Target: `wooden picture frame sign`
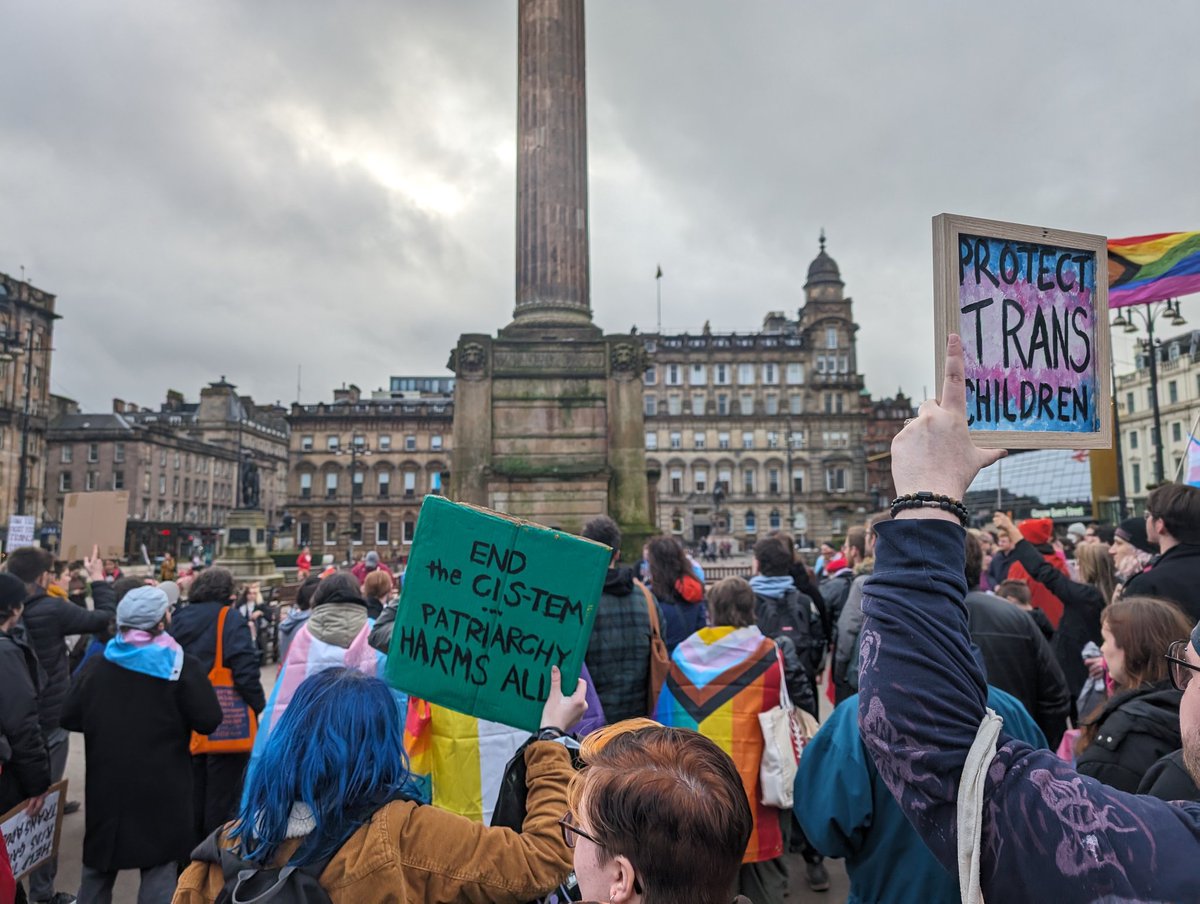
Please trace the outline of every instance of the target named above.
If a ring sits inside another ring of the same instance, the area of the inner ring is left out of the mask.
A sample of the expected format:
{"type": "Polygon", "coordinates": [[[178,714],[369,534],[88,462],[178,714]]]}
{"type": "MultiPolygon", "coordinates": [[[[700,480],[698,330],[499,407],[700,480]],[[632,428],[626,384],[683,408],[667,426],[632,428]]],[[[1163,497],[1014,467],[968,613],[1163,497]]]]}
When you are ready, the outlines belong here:
{"type": "Polygon", "coordinates": [[[936,385],[944,378],[946,336],[955,331],[963,338],[968,421],[974,442],[983,448],[1028,448],[1111,449],[1111,367],[1106,270],[1107,242],[1101,236],[945,214],[933,218],[936,385]]]}

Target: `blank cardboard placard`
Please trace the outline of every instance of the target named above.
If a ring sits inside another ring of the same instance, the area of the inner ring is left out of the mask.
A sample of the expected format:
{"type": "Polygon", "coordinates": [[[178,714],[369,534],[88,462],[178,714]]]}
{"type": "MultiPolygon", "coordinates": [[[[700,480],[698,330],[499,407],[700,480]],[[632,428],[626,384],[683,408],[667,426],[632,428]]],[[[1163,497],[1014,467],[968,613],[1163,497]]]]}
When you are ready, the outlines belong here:
{"type": "Polygon", "coordinates": [[[1111,370],[1107,308],[1107,244],[1104,236],[943,214],[934,217],[935,356],[938,386],[944,377],[946,337],[953,332],[963,337],[968,421],[974,442],[985,448],[1111,448],[1111,370]]]}
{"type": "Polygon", "coordinates": [[[123,556],[128,513],[129,491],[108,491],[68,494],[65,498],[60,557],[67,561],[76,561],[92,554],[93,545],[98,546],[102,558],[119,558],[123,556]]]}
{"type": "Polygon", "coordinates": [[[561,668],[564,694],[576,687],[611,555],[610,547],[484,509],[455,503],[438,496],[428,496],[422,505],[396,616],[386,669],[388,683],[417,697],[466,714],[531,731],[539,727],[543,704],[548,695],[551,665],[561,668]]]}
{"type": "Polygon", "coordinates": [[[25,802],[20,804],[0,817],[0,833],[4,838],[15,878],[19,881],[32,870],[49,860],[58,852],[67,784],[66,780],[50,785],[45,800],[40,810],[31,816],[24,814],[25,802]]]}

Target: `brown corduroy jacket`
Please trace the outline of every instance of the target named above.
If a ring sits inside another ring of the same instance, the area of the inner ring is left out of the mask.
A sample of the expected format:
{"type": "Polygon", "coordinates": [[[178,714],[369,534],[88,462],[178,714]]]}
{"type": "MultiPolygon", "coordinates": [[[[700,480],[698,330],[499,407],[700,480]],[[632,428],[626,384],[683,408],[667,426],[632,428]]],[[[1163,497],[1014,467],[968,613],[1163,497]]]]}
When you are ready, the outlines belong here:
{"type": "MultiPolygon", "coordinates": [[[[415,904],[428,901],[524,902],[546,894],[565,880],[572,867],[571,853],[565,845],[558,822],[567,810],[566,788],[573,771],[567,749],[556,742],[534,742],[526,750],[528,794],[527,813],[521,834],[506,828],[492,828],[447,811],[402,800],[385,805],[344,843],[319,878],[334,904],[415,904]]],[[[181,877],[172,904],[212,904],[225,883],[218,865],[194,860],[181,877]]],[[[280,848],[274,865],[283,865],[302,840],[295,838],[280,848]]]]}

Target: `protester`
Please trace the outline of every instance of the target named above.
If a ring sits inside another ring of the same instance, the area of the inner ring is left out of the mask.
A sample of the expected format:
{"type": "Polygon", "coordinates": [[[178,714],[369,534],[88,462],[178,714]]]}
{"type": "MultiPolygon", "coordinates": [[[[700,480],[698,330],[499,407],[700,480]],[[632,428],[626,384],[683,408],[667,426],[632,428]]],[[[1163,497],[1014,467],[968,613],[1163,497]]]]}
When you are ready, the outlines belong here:
{"type": "Polygon", "coordinates": [[[1165,801],[1187,801],[1200,803],[1200,790],[1195,779],[1188,773],[1184,758],[1183,748],[1170,753],[1159,759],[1145,774],[1137,790],[1138,794],[1150,795],[1165,801]]]}
{"type": "Polygon", "coordinates": [[[190,743],[192,731],[208,735],[222,722],[222,709],[200,663],[164,631],[171,618],[168,597],[159,588],[144,586],[127,593],[116,608],[117,635],[107,643],[103,655],[91,658],[75,679],[63,713],[64,727],[84,734],[86,757],[86,823],[83,847],[83,867],[78,899],[81,904],[109,904],[119,870],[140,869],[139,904],[168,904],[176,884],[178,861],[186,860],[193,844],[193,806],[190,743]]]}
{"type": "Polygon", "coordinates": [[[1075,747],[1077,771],[1121,790],[1135,792],[1151,766],[1163,756],[1180,747],[1179,691],[1172,687],[1163,651],[1176,639],[1187,636],[1192,626],[1174,603],[1149,597],[1126,597],[1105,609],[1102,627],[1102,651],[1113,685],[1113,696],[1096,712],[1082,715],[1082,731],[1075,747]]]}
{"type": "Polygon", "coordinates": [[[819,554],[814,565],[814,570],[818,578],[823,580],[826,576],[828,563],[838,556],[838,552],[835,544],[831,542],[822,542],[819,547],[819,554]]]}
{"type": "Polygon", "coordinates": [[[780,531],[772,531],[769,536],[776,537],[784,542],[792,562],[789,571],[796,589],[811,600],[819,616],[823,631],[825,626],[828,622],[827,608],[823,596],[819,590],[817,576],[813,569],[809,568],[797,551],[794,539],[790,534],[780,531]]]}
{"type": "Polygon", "coordinates": [[[159,580],[164,582],[167,581],[174,581],[177,576],[177,569],[175,557],[168,551],[164,554],[159,571],[159,580]]]}
{"type": "Polygon", "coordinates": [[[311,549],[308,545],[304,545],[301,549],[296,561],[297,573],[297,582],[303,582],[308,579],[311,573],[312,563],[311,549]]]}
{"type": "Polygon", "coordinates": [[[1034,621],[1042,635],[1053,649],[1054,628],[1043,611],[1035,608],[1031,605],[1032,595],[1028,582],[1024,580],[1008,579],[1001,583],[994,591],[994,595],[1015,605],[1023,611],[1034,621]]]}
{"type": "Polygon", "coordinates": [[[278,866],[313,866],[332,904],[358,904],[376,901],[528,901],[563,882],[572,865],[559,820],[568,809],[567,786],[573,771],[568,750],[559,740],[584,712],[585,685],[581,681],[571,697],[562,696],[560,672],[554,667],[537,741],[526,747],[527,811],[521,832],[491,827],[416,802],[403,741],[403,720],[385,683],[350,669],[336,668],[320,672],[302,684],[247,779],[246,797],[237,819],[213,835],[198,851],[180,879],[174,904],[213,902],[236,870],[278,866]],[[238,858],[224,872],[220,859],[238,858]]]}
{"type": "Polygon", "coordinates": [[[365,599],[367,616],[373,620],[378,618],[390,598],[394,585],[391,573],[380,568],[368,573],[362,585],[363,598],[365,599]]]}
{"type": "Polygon", "coordinates": [[[1115,529],[1113,541],[1109,551],[1113,559],[1115,575],[1119,590],[1123,593],[1126,584],[1148,569],[1158,551],[1158,545],[1150,541],[1147,532],[1147,518],[1127,518],[1115,529]]]}
{"type": "Polygon", "coordinates": [[[124,577],[124,573],[120,568],[117,559],[110,558],[103,561],[104,568],[105,580],[110,583],[114,582],[124,577]]]}
{"type": "Polygon", "coordinates": [[[858,682],[859,642],[862,620],[861,606],[863,587],[873,569],[874,531],[874,525],[890,517],[887,512],[870,517],[865,526],[865,557],[855,569],[855,575],[836,625],[836,647],[833,654],[832,677],[835,694],[835,703],[839,703],[857,691],[858,682]]]}
{"type": "Polygon", "coordinates": [[[361,586],[365,582],[367,575],[377,570],[381,570],[394,578],[391,570],[386,564],[382,563],[376,551],[372,550],[367,552],[364,558],[352,566],[351,572],[361,586]]]}
{"type": "Polygon", "coordinates": [[[1200,621],[1200,552],[1200,488],[1173,483],[1161,485],[1149,493],[1146,504],[1145,523],[1148,541],[1158,544],[1160,552],[1148,571],[1129,580],[1124,589],[1124,595],[1154,596],[1170,600],[1180,605],[1192,623],[1200,621]]]}
{"type": "Polygon", "coordinates": [[[320,581],[313,595],[311,616],[296,631],[280,670],[269,700],[261,715],[254,751],[255,759],[263,755],[268,735],[283,716],[302,682],[316,672],[335,667],[350,668],[371,676],[382,677],[384,656],[369,645],[369,636],[373,623],[367,615],[367,603],[355,578],[347,572],[340,572],[320,581]]]}
{"type": "Polygon", "coordinates": [[[1000,532],[997,538],[996,546],[987,569],[986,582],[988,587],[994,589],[1008,579],[1008,572],[1015,559],[1012,547],[1012,543],[1006,533],[1000,532]]]}
{"type": "Polygon", "coordinates": [[[1066,679],[1071,700],[1078,697],[1089,674],[1081,655],[1082,649],[1090,642],[1101,644],[1101,612],[1113,597],[1115,586],[1111,558],[1100,544],[1086,544],[1079,546],[1076,552],[1080,581],[1071,580],[1050,563],[1027,541],[1020,537],[1016,527],[1004,513],[996,513],[994,520],[998,529],[1008,535],[1013,544],[1014,557],[1032,577],[1050,591],[1061,603],[1064,610],[1051,643],[1056,659],[1066,679]]]}
{"type": "Polygon", "coordinates": [[[315,577],[310,577],[305,579],[297,590],[295,603],[281,620],[278,631],[281,661],[286,659],[289,647],[296,631],[311,615],[311,599],[321,581],[315,577]]]}
{"type": "Polygon", "coordinates": [[[20,622],[27,590],[25,583],[13,575],[0,573],[0,686],[3,690],[0,694],[0,815],[24,801],[39,798],[51,783],[50,756],[39,723],[38,697],[44,677],[35,652],[27,640],[25,628],[20,622]]]}
{"type": "Polygon", "coordinates": [[[607,516],[599,516],[584,524],[582,536],[611,547],[612,554],[602,593],[596,608],[595,620],[585,656],[585,661],[607,719],[612,723],[648,715],[648,688],[650,676],[651,636],[651,606],[661,634],[665,620],[661,608],[644,586],[634,578],[632,569],[620,565],[621,532],[615,521],[607,516]]]}
{"type": "Polygon", "coordinates": [[[1034,719],[1053,747],[1057,747],[1064,733],[1072,702],[1066,686],[1066,681],[1050,646],[1035,623],[1026,613],[993,595],[979,590],[981,554],[978,544],[970,534],[964,536],[965,554],[965,576],[969,590],[965,596],[971,638],[981,651],[989,682],[1016,697],[1034,719]]]}
{"type": "MultiPolygon", "coordinates": [[[[859,714],[861,734],[881,775],[926,844],[948,871],[964,866],[963,893],[991,901],[1048,900],[1063,904],[1109,900],[1186,901],[1196,898],[1196,861],[1200,853],[1200,805],[1178,805],[1122,793],[1081,777],[1053,753],[1036,750],[1004,733],[995,739],[996,723],[985,711],[986,684],[969,645],[965,597],[963,530],[954,511],[910,506],[898,510],[896,520],[877,527],[876,570],[866,592],[863,660],[859,714]]],[[[892,475],[899,495],[928,492],[959,501],[979,470],[1005,454],[974,447],[967,426],[962,344],[958,336],[949,337],[941,402],[923,402],[919,416],[892,441],[892,475]]],[[[1194,631],[1171,675],[1184,694],[1180,710],[1185,762],[1193,775],[1200,775],[1200,682],[1190,680],[1200,669],[1200,631],[1194,631]]]]}
{"type": "Polygon", "coordinates": [[[1053,547],[1053,521],[1049,519],[1026,519],[1019,524],[1017,537],[1009,534],[1010,542],[1014,544],[1012,560],[1005,579],[1025,580],[1030,586],[1032,596],[1031,605],[1045,612],[1052,625],[1057,629],[1062,615],[1063,603],[1047,586],[1032,578],[1032,572],[1022,563],[1014,548],[1018,538],[1026,540],[1043,561],[1057,569],[1064,578],[1071,578],[1065,557],[1053,547]]]}
{"type": "Polygon", "coordinates": [[[824,627],[831,646],[836,648],[837,638],[837,625],[855,577],[855,569],[866,557],[866,531],[864,527],[856,526],[849,529],[841,551],[841,557],[827,564],[826,572],[827,578],[819,585],[826,604],[826,613],[829,623],[824,627]]]}
{"type": "MultiPolygon", "coordinates": [[[[826,645],[819,614],[810,598],[796,590],[790,572],[791,556],[784,542],[779,537],[766,537],[756,543],[753,550],[756,573],[750,578],[749,586],[753,592],[754,622],[765,637],[775,640],[785,639],[804,671],[809,695],[813,696],[811,705],[802,707],[817,715],[816,701],[813,692],[826,645]]],[[[798,698],[793,697],[793,702],[803,706],[798,698]]],[[[733,624],[727,620],[719,624],[733,624]]],[[[713,624],[718,624],[714,613],[713,624]]]]}
{"type": "MultiPolygon", "coordinates": [[[[804,748],[796,778],[794,808],[800,824],[813,846],[826,857],[843,858],[850,881],[849,904],[957,904],[961,901],[957,878],[938,863],[904,816],[867,753],[858,730],[858,695],[852,695],[840,704],[804,748]]],[[[989,685],[986,704],[1003,718],[1006,732],[1035,748],[1046,748],[1046,739],[1017,698],[989,685]]]]}
{"type": "Polygon", "coordinates": [[[682,545],[676,538],[665,535],[650,539],[647,545],[651,579],[651,588],[660,606],[664,619],[661,627],[664,641],[669,651],[673,651],[677,645],[704,625],[707,617],[704,601],[704,586],[695,576],[682,545]]]}
{"type": "MultiPolygon", "coordinates": [[[[714,586],[711,596],[712,627],[700,629],[678,645],[672,654],[672,674],[660,696],[654,720],[664,725],[692,729],[718,743],[734,759],[752,810],[754,827],[744,853],[738,881],[739,891],[757,904],[782,904],[789,879],[784,853],[791,827],[791,814],[761,803],[759,776],[764,740],[757,715],[778,706],[785,672],[782,652],[755,625],[755,596],[744,578],[727,578],[714,586]]],[[[796,680],[807,682],[807,676],[802,668],[793,671],[796,680]]]]}
{"type": "Polygon", "coordinates": [[[746,798],[742,777],[728,754],[709,738],[681,729],[664,727],[645,720],[630,720],[601,730],[585,738],[580,754],[585,767],[570,781],[568,814],[561,820],[565,839],[574,850],[574,868],[583,900],[631,904],[658,902],[697,904],[727,904],[738,876],[742,852],[750,841],[753,817],[746,798]]]}
{"type": "MultiPolygon", "coordinates": [[[[239,699],[257,713],[261,713],[266,703],[261,681],[259,654],[251,638],[248,626],[234,605],[236,586],[232,573],[227,569],[218,566],[207,568],[198,575],[190,588],[189,603],[175,615],[168,629],[186,652],[199,660],[206,674],[212,671],[216,654],[217,626],[222,610],[228,608],[222,635],[223,664],[232,671],[235,690],[239,699]]],[[[192,757],[194,838],[197,843],[234,814],[241,791],[243,777],[250,753],[226,752],[222,753],[197,753],[192,757]]]]}
{"type": "MultiPolygon", "coordinates": [[[[21,547],[10,553],[5,569],[25,583],[28,593],[22,618],[28,641],[35,651],[46,678],[39,695],[39,722],[50,753],[52,782],[60,781],[65,771],[69,747],[69,734],[60,724],[62,709],[70,681],[66,636],[106,632],[111,623],[116,606],[95,548],[91,557],[84,561],[91,582],[95,611],[86,610],[64,600],[47,594],[46,589],[54,577],[54,559],[51,553],[38,547],[21,547]]],[[[54,891],[54,882],[57,871],[57,857],[29,874],[29,898],[35,902],[47,901],[62,904],[71,896],[54,891]]]]}

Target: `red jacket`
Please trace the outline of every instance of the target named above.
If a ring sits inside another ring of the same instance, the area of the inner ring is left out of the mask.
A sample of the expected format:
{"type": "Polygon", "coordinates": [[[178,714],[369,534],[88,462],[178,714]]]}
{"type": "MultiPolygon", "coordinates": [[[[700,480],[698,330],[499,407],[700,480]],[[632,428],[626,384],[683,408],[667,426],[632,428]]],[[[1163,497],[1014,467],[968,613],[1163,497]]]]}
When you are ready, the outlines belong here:
{"type": "MultiPolygon", "coordinates": [[[[1045,613],[1056,630],[1064,610],[1060,599],[1041,583],[1034,580],[1029,573],[1019,562],[1014,560],[1007,574],[1007,580],[1024,580],[1031,590],[1031,604],[1045,613]]],[[[1053,522],[1049,519],[1030,519],[1020,523],[1019,528],[1025,539],[1039,547],[1044,559],[1069,579],[1072,579],[1065,560],[1056,552],[1045,552],[1045,544],[1049,543],[1053,536],[1053,522]]]]}

